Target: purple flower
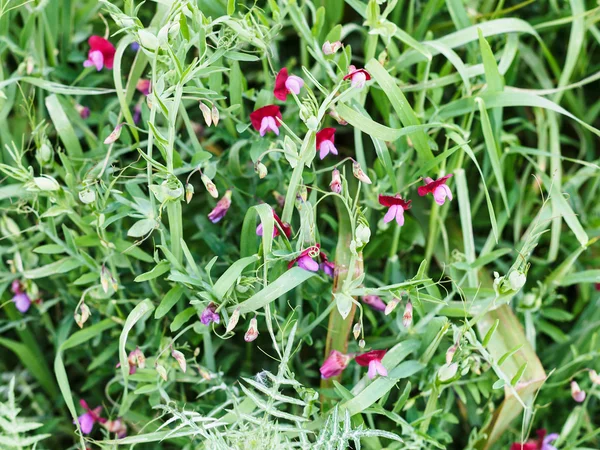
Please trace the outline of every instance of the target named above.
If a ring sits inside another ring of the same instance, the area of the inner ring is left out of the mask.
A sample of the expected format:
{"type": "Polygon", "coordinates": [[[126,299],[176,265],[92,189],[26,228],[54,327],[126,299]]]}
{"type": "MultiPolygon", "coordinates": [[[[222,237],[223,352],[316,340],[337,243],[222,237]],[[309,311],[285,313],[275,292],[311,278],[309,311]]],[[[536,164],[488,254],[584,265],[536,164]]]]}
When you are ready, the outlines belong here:
{"type": "Polygon", "coordinates": [[[214,322],[218,324],[220,321],[220,317],[216,310],[216,305],[211,301],[209,304],[203,311],[200,318],[202,323],[207,326],[214,322]]]}
{"type": "Polygon", "coordinates": [[[362,301],[369,306],[374,309],[382,312],[386,310],[386,304],[382,301],[380,297],[376,295],[367,295],[362,297],[362,301]]]}
{"type": "Polygon", "coordinates": [[[347,366],[351,358],[350,356],[342,353],[336,350],[332,350],[331,352],[320,368],[321,378],[326,379],[340,375],[347,366]]]}
{"type": "Polygon", "coordinates": [[[325,274],[331,277],[334,277],[335,268],[335,264],[333,262],[329,261],[327,256],[325,252],[321,251],[320,253],[320,257],[321,261],[320,268],[325,274]]]}
{"type": "Polygon", "coordinates": [[[140,44],[138,42],[135,42],[131,43],[130,47],[132,51],[138,51],[140,47],[140,44]]]}
{"type": "Polygon", "coordinates": [[[315,246],[312,246],[304,250],[297,258],[293,260],[288,263],[288,269],[292,268],[295,263],[300,267],[305,270],[315,272],[319,270],[319,263],[312,259],[319,256],[320,252],[320,245],[316,244],[315,246]]]}
{"type": "Polygon", "coordinates": [[[15,304],[16,308],[22,313],[23,313],[27,312],[31,305],[31,300],[27,294],[23,292],[15,294],[12,300],[15,304]]]}
{"type": "Polygon", "coordinates": [[[80,405],[87,411],[78,417],[78,421],[83,434],[88,434],[92,431],[93,427],[96,422],[105,423],[106,419],[102,418],[99,416],[102,406],[99,406],[93,409],[90,409],[86,401],[81,398],[80,405]]]}
{"type": "Polygon", "coordinates": [[[134,106],[134,111],[133,120],[136,125],[138,124],[141,118],[141,106],[140,104],[136,104],[135,108],[134,106]]]}
{"type": "Polygon", "coordinates": [[[226,214],[231,205],[231,197],[232,193],[231,190],[227,190],[224,195],[217,203],[214,209],[208,214],[208,218],[214,223],[219,222],[226,214]]]}

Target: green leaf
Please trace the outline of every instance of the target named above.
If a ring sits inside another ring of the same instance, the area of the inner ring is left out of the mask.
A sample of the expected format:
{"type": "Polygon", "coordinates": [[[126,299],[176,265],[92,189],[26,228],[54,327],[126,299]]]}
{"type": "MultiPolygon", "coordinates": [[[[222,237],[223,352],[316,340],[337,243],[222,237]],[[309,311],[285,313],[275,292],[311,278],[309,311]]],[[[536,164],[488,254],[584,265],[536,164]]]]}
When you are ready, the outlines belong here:
{"type": "Polygon", "coordinates": [[[142,282],[147,281],[158,278],[160,276],[166,273],[170,270],[171,266],[168,261],[163,260],[154,267],[149,271],[138,276],[133,280],[136,282],[142,282]]]}
{"type": "Polygon", "coordinates": [[[73,158],[76,160],[83,156],[83,152],[82,148],[69,119],[66,115],[58,98],[54,93],[53,95],[46,97],[45,102],[48,112],[57,132],[61,139],[69,157],[73,158]]]}
{"type": "Polygon", "coordinates": [[[246,267],[260,259],[257,255],[253,255],[241,259],[232,264],[214,284],[214,293],[219,300],[222,300],[225,295],[238,279],[246,267]]]}
{"type": "Polygon", "coordinates": [[[168,291],[161,301],[155,312],[154,318],[159,319],[165,316],[175,305],[180,299],[184,292],[184,287],[178,284],[176,285],[168,291]]]}
{"type": "Polygon", "coordinates": [[[181,326],[185,324],[188,320],[192,318],[196,312],[196,309],[193,307],[189,307],[184,310],[176,315],[173,321],[170,326],[170,332],[174,332],[181,328],[181,326]]]}

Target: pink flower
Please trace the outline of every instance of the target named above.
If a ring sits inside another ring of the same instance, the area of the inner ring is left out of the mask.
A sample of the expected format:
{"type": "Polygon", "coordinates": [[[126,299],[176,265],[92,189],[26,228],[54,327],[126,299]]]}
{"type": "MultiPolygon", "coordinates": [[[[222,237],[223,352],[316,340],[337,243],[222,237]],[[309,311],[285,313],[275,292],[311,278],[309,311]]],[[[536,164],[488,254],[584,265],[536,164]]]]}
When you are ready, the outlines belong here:
{"type": "Polygon", "coordinates": [[[340,41],[336,41],[332,43],[330,41],[326,41],[322,46],[322,50],[325,55],[330,55],[335,53],[342,47],[342,43],[340,41]]]}
{"type": "Polygon", "coordinates": [[[373,350],[366,353],[356,356],[355,360],[360,366],[367,367],[368,365],[368,375],[370,379],[375,378],[377,374],[378,374],[384,377],[388,375],[388,373],[386,369],[381,362],[387,350],[373,350]]]}
{"type": "MultiPolygon", "coordinates": [[[[145,368],[145,364],[146,360],[144,355],[140,348],[136,346],[136,349],[130,352],[128,356],[129,370],[129,375],[135,374],[138,368],[145,368]]],[[[116,368],[122,367],[120,362],[116,364],[116,368]]]]}
{"type": "Polygon", "coordinates": [[[78,421],[83,434],[88,434],[93,430],[93,425],[97,422],[101,423],[101,424],[106,422],[106,419],[102,418],[99,416],[102,406],[99,406],[93,409],[94,410],[90,409],[86,401],[81,398],[80,403],[81,407],[85,409],[86,413],[83,414],[78,417],[78,421]]]}
{"type": "Polygon", "coordinates": [[[321,378],[326,379],[340,375],[347,366],[351,358],[350,356],[342,353],[336,350],[332,350],[329,355],[320,368],[321,378]]]}
{"type": "MultiPolygon", "coordinates": [[[[273,210],[273,216],[275,220],[279,226],[284,232],[287,238],[290,238],[292,231],[290,224],[281,221],[278,215],[273,210]]],[[[262,223],[257,226],[256,233],[257,235],[262,236],[263,234],[263,227],[262,223]]],[[[273,237],[279,236],[279,229],[276,225],[273,230],[273,237]]]]}
{"type": "Polygon", "coordinates": [[[335,265],[333,262],[329,261],[327,256],[325,252],[321,251],[320,253],[320,257],[321,261],[320,268],[327,276],[333,277],[334,275],[335,269],[335,265]]]}
{"type": "Polygon", "coordinates": [[[335,168],[332,172],[332,180],[330,184],[330,188],[332,192],[339,194],[342,192],[342,183],[339,170],[335,168]]]}
{"type": "Polygon", "coordinates": [[[251,124],[255,130],[259,131],[260,135],[263,136],[270,130],[278,136],[279,134],[279,122],[276,120],[282,118],[279,106],[275,105],[267,105],[252,112],[250,115],[251,124]]]}
{"type": "Polygon", "coordinates": [[[79,114],[82,119],[86,119],[89,118],[90,114],[90,108],[86,106],[83,106],[79,104],[77,104],[76,103],[75,108],[79,114]]]}
{"type": "Polygon", "coordinates": [[[371,79],[370,74],[364,69],[356,69],[355,65],[350,65],[348,69],[348,74],[343,78],[344,80],[351,79],[351,86],[354,88],[360,89],[364,87],[366,82],[371,79]]]}
{"type": "Polygon", "coordinates": [[[213,210],[208,214],[208,218],[214,223],[219,222],[226,214],[231,205],[231,194],[232,194],[231,190],[227,190],[224,195],[217,203],[213,210]]]}
{"type": "Polygon", "coordinates": [[[552,443],[560,437],[557,433],[546,435],[547,431],[545,429],[541,429],[537,431],[538,438],[534,440],[530,440],[525,443],[513,443],[510,448],[510,450],[556,450],[552,443]]]}
{"type": "Polygon", "coordinates": [[[276,77],[274,91],[273,91],[276,98],[282,101],[286,101],[288,93],[292,93],[298,95],[301,89],[304,85],[303,79],[297,76],[293,75],[288,75],[288,72],[286,68],[282,68],[279,72],[276,77]]]}
{"type": "Polygon", "coordinates": [[[411,200],[406,201],[401,198],[399,194],[394,195],[396,196],[391,196],[379,195],[379,203],[383,206],[389,207],[388,211],[384,217],[384,222],[388,223],[395,218],[399,226],[402,226],[404,223],[404,211],[410,209],[411,205],[411,200]]]}
{"type": "Polygon", "coordinates": [[[201,323],[208,326],[211,322],[220,323],[220,317],[216,310],[217,305],[212,302],[210,302],[206,308],[202,312],[200,317],[201,323]]]}
{"type": "Polygon", "coordinates": [[[22,313],[23,313],[27,312],[30,307],[32,302],[28,295],[26,293],[22,292],[15,295],[11,300],[15,303],[15,307],[22,313]]]}
{"type": "Polygon", "coordinates": [[[107,40],[97,35],[93,35],[87,40],[90,47],[88,54],[88,59],[83,63],[84,67],[96,67],[97,71],[100,71],[104,67],[111,70],[113,67],[114,56],[116,51],[114,46],[107,40]]]}
{"type": "Polygon", "coordinates": [[[147,79],[139,79],[136,85],[136,89],[143,94],[143,95],[148,96],[151,91],[151,81],[147,79]]]}
{"type": "Polygon", "coordinates": [[[127,434],[127,426],[120,417],[115,420],[110,420],[106,421],[103,425],[106,430],[111,433],[115,433],[119,439],[124,438],[127,434]]]}
{"type": "Polygon", "coordinates": [[[583,390],[581,390],[577,382],[575,381],[571,381],[571,393],[572,397],[576,402],[581,403],[585,400],[586,396],[586,392],[583,390]]]}
{"type": "Polygon", "coordinates": [[[316,244],[315,246],[311,246],[306,249],[296,258],[288,263],[288,270],[296,263],[298,263],[298,266],[306,270],[314,272],[318,271],[320,266],[313,258],[319,257],[320,251],[320,245],[316,244]]]}
{"type": "Polygon", "coordinates": [[[244,340],[247,342],[253,342],[257,338],[259,334],[256,317],[255,317],[250,320],[250,324],[248,329],[244,336],[244,340]]]}
{"type": "Polygon", "coordinates": [[[337,156],[338,152],[334,144],[335,132],[335,128],[325,128],[316,133],[316,147],[319,151],[319,155],[321,160],[330,153],[331,153],[337,156]]]}
{"type": "Polygon", "coordinates": [[[386,309],[386,304],[382,301],[380,297],[376,295],[367,295],[362,297],[363,304],[364,303],[368,305],[372,308],[379,311],[385,311],[386,309]]]}
{"type": "Polygon", "coordinates": [[[451,201],[452,199],[452,194],[449,188],[446,184],[446,180],[452,176],[452,174],[449,174],[435,181],[428,177],[427,176],[424,180],[426,184],[418,188],[418,194],[423,197],[429,193],[432,193],[435,200],[439,205],[443,205],[445,201],[446,197],[451,201]]]}

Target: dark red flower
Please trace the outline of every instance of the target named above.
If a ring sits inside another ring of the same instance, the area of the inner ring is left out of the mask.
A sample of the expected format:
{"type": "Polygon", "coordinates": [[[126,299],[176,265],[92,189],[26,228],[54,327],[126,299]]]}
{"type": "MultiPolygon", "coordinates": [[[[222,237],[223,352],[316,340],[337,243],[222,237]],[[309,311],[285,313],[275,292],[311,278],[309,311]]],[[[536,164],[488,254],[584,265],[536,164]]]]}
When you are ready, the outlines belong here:
{"type": "Polygon", "coordinates": [[[83,63],[84,67],[95,67],[99,71],[104,67],[111,70],[113,67],[114,57],[116,50],[112,43],[101,37],[93,34],[88,40],[88,43],[90,47],[88,54],[88,59],[83,63]]]}
{"type": "Polygon", "coordinates": [[[265,135],[267,131],[271,130],[277,135],[279,135],[279,122],[275,119],[281,119],[282,117],[279,106],[275,105],[267,105],[250,113],[250,118],[253,128],[259,132],[261,136],[265,135]]]}
{"type": "Polygon", "coordinates": [[[350,79],[352,87],[360,89],[365,85],[366,81],[370,80],[371,78],[370,74],[364,69],[356,69],[355,65],[350,65],[348,69],[348,75],[344,76],[344,80],[350,79]]]}
{"type": "Polygon", "coordinates": [[[316,133],[316,147],[319,152],[320,159],[322,160],[327,154],[331,153],[337,156],[338,152],[334,145],[335,133],[335,128],[325,128],[316,133]]]}
{"type": "Polygon", "coordinates": [[[396,196],[391,196],[379,195],[379,203],[383,206],[389,207],[388,211],[384,217],[384,222],[388,223],[395,218],[398,224],[398,225],[402,226],[404,223],[404,211],[411,208],[411,200],[406,201],[401,198],[399,194],[394,195],[396,196]]]}
{"type": "Polygon", "coordinates": [[[355,357],[356,362],[361,366],[368,367],[368,375],[371,380],[378,374],[382,376],[387,376],[388,374],[386,368],[382,365],[381,361],[386,353],[386,350],[373,350],[362,354],[355,357]]]}
{"type": "Polygon", "coordinates": [[[449,174],[435,181],[428,177],[423,180],[427,183],[423,186],[418,187],[418,193],[420,196],[424,196],[431,192],[435,200],[439,205],[443,205],[447,196],[448,200],[452,200],[452,194],[449,188],[446,184],[446,180],[452,176],[452,174],[449,174]]]}
{"type": "MultiPolygon", "coordinates": [[[[288,239],[290,238],[292,231],[290,224],[282,221],[277,214],[273,210],[273,217],[288,239]]],[[[257,226],[256,233],[257,235],[262,236],[263,234],[263,228],[262,223],[257,226]]],[[[273,237],[279,236],[279,228],[275,226],[273,232],[273,237]]]]}

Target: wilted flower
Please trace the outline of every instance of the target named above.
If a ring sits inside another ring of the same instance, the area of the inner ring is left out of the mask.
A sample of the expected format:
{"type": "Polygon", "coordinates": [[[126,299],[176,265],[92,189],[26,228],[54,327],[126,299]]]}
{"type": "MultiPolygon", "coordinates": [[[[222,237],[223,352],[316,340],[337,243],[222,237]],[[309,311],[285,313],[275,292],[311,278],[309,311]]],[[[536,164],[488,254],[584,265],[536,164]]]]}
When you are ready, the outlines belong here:
{"type": "Polygon", "coordinates": [[[121,131],[123,124],[118,124],[115,128],[104,141],[105,142],[103,143],[108,145],[113,143],[118,140],[121,134],[121,131]]]}
{"type": "Polygon", "coordinates": [[[388,375],[386,368],[382,364],[382,359],[386,353],[386,350],[373,350],[356,356],[355,360],[359,365],[364,367],[368,367],[368,377],[371,379],[375,378],[378,374],[384,377],[388,375]]]}
{"type": "Polygon", "coordinates": [[[418,187],[418,192],[419,196],[424,196],[430,193],[433,195],[434,199],[439,205],[444,205],[446,197],[451,201],[453,197],[451,192],[449,188],[446,184],[448,178],[452,177],[452,173],[445,176],[434,181],[431,178],[427,177],[424,180],[426,184],[423,186],[418,187]]]}
{"type": "Polygon", "coordinates": [[[328,276],[333,277],[335,272],[335,265],[333,262],[329,261],[327,256],[325,252],[321,251],[320,254],[321,263],[320,264],[320,269],[328,276]]]}
{"type": "Polygon", "coordinates": [[[413,308],[412,304],[409,299],[407,303],[403,316],[403,326],[408,329],[411,325],[413,320],[413,308]]]}
{"type": "Polygon", "coordinates": [[[338,169],[334,169],[332,172],[332,180],[330,184],[330,188],[332,192],[339,194],[342,192],[342,183],[340,173],[338,169]]]}
{"type": "Polygon", "coordinates": [[[349,123],[345,120],[344,120],[334,108],[331,108],[329,113],[328,113],[338,124],[342,125],[346,125],[349,123]]]}
{"type": "Polygon", "coordinates": [[[172,350],[171,354],[179,364],[181,370],[185,373],[186,371],[186,360],[184,354],[177,350],[172,350]]]}
{"type": "Polygon", "coordinates": [[[344,80],[351,79],[351,85],[353,88],[362,89],[365,85],[366,81],[370,80],[371,78],[370,74],[364,69],[356,69],[355,65],[350,65],[348,69],[348,75],[344,76],[344,80]]]}
{"type": "Polygon", "coordinates": [[[301,89],[304,85],[303,79],[297,76],[293,75],[288,75],[288,72],[286,68],[282,68],[279,72],[276,77],[274,91],[274,96],[278,99],[282,101],[286,101],[288,93],[292,93],[298,95],[301,89]]]}
{"type": "Polygon", "coordinates": [[[260,136],[264,136],[269,130],[279,136],[279,122],[276,120],[282,118],[279,106],[275,105],[267,105],[252,112],[250,115],[251,124],[255,130],[259,131],[260,136]]]}
{"type": "Polygon", "coordinates": [[[129,353],[128,357],[128,361],[130,366],[129,373],[131,375],[135,373],[138,367],[139,369],[145,368],[146,359],[145,356],[139,347],[135,347],[137,348],[129,353]]]}
{"type": "Polygon", "coordinates": [[[211,115],[212,121],[215,126],[217,126],[219,121],[220,115],[219,117],[219,112],[215,104],[213,104],[211,110],[211,115]]]}
{"type": "Polygon", "coordinates": [[[350,356],[342,353],[336,350],[332,350],[320,368],[321,378],[326,379],[336,376],[341,374],[342,372],[347,366],[351,358],[350,356]]]}
{"type": "Polygon", "coordinates": [[[257,324],[257,320],[255,317],[250,320],[250,323],[247,331],[244,336],[244,340],[247,342],[251,342],[253,341],[258,337],[259,333],[257,324]]]}
{"type": "Polygon", "coordinates": [[[83,302],[80,306],[79,309],[79,313],[75,312],[74,317],[75,321],[80,328],[82,328],[89,318],[91,314],[89,307],[83,302]]]}
{"type": "Polygon", "coordinates": [[[319,156],[321,160],[330,153],[338,156],[338,152],[334,144],[335,132],[335,128],[325,128],[316,133],[316,147],[319,152],[319,156]]]}
{"type": "MultiPolygon", "coordinates": [[[[273,209],[272,213],[275,221],[280,227],[274,226],[273,231],[273,237],[279,236],[279,228],[282,229],[287,238],[290,238],[292,231],[290,224],[283,222],[275,212],[273,209]]],[[[257,226],[256,231],[257,236],[263,236],[263,227],[262,223],[257,226]]]]}
{"type": "Polygon", "coordinates": [[[358,322],[353,326],[353,334],[355,339],[359,339],[358,338],[360,335],[362,328],[361,324],[362,323],[358,322]]]}
{"type": "Polygon", "coordinates": [[[226,214],[231,205],[231,197],[232,193],[231,190],[227,190],[224,195],[217,203],[213,210],[208,214],[208,218],[214,223],[219,222],[226,214]]]}
{"type": "Polygon", "coordinates": [[[237,307],[233,312],[227,324],[226,330],[226,334],[232,332],[234,328],[235,328],[239,320],[240,316],[240,307],[237,307]]]}
{"type": "Polygon", "coordinates": [[[218,196],[218,191],[215,184],[213,183],[211,179],[206,176],[206,175],[202,174],[201,176],[201,180],[209,193],[213,198],[217,198],[218,196]]]}
{"type": "Polygon", "coordinates": [[[368,305],[372,308],[379,311],[386,311],[386,304],[382,301],[380,297],[376,295],[366,295],[362,297],[362,302],[368,305]]]}
{"type": "Polygon", "coordinates": [[[167,373],[165,369],[162,365],[158,364],[155,364],[155,368],[158,373],[164,381],[166,381],[168,380],[167,373]]]}
{"type": "Polygon", "coordinates": [[[202,312],[200,317],[201,323],[208,326],[210,323],[214,322],[218,324],[220,321],[220,316],[216,311],[217,305],[211,301],[206,308],[202,312]]]}
{"type": "Polygon", "coordinates": [[[385,315],[388,315],[395,310],[400,301],[399,299],[395,298],[394,298],[386,305],[385,310],[385,315]]]}
{"type": "Polygon", "coordinates": [[[315,246],[311,246],[304,250],[299,256],[288,263],[288,270],[296,263],[298,263],[298,266],[306,270],[310,271],[315,272],[319,270],[319,265],[313,258],[319,257],[320,251],[320,245],[316,244],[315,246]]]}
{"type": "Polygon", "coordinates": [[[95,67],[99,72],[104,67],[111,69],[113,68],[114,56],[116,51],[114,46],[107,40],[97,35],[93,35],[87,40],[90,47],[87,60],[83,64],[84,67],[95,67]]]}
{"type": "Polygon", "coordinates": [[[258,161],[257,162],[255,165],[255,171],[258,175],[260,179],[261,179],[265,178],[268,173],[268,171],[266,167],[262,162],[258,161]]]}
{"type": "Polygon", "coordinates": [[[200,100],[199,107],[203,115],[203,117],[207,126],[210,127],[212,123],[212,113],[210,108],[205,104],[201,101],[200,100]]]}
{"type": "Polygon", "coordinates": [[[589,373],[589,377],[592,382],[593,383],[599,385],[600,385],[600,375],[594,370],[590,370],[589,373]]]}
{"type": "Polygon", "coordinates": [[[342,43],[340,41],[336,41],[332,43],[330,41],[326,41],[322,46],[322,50],[325,55],[330,55],[335,53],[342,47],[342,43]]]}
{"type": "Polygon", "coordinates": [[[127,433],[127,426],[121,418],[117,418],[116,420],[109,420],[104,423],[103,426],[109,433],[115,433],[119,439],[124,438],[127,433]]]}
{"type": "Polygon", "coordinates": [[[581,403],[585,400],[586,396],[586,392],[583,390],[581,390],[577,382],[575,381],[571,381],[571,393],[572,397],[576,402],[581,403]]]}
{"type": "Polygon", "coordinates": [[[93,427],[96,422],[105,423],[106,419],[102,418],[99,416],[103,406],[99,406],[93,409],[90,409],[86,401],[81,398],[80,403],[81,406],[86,412],[78,417],[78,421],[83,434],[88,434],[92,431],[93,427]]]}
{"type": "Polygon", "coordinates": [[[83,106],[79,104],[77,104],[76,103],[75,108],[79,114],[82,119],[86,119],[89,118],[90,114],[90,108],[86,106],[83,106]]]}
{"type": "Polygon", "coordinates": [[[396,194],[395,196],[391,196],[379,195],[379,203],[383,206],[390,207],[384,217],[384,222],[387,223],[391,221],[395,218],[399,226],[402,226],[404,223],[404,211],[410,209],[411,205],[411,200],[406,201],[401,198],[400,194],[396,194]]]}
{"type": "Polygon", "coordinates": [[[192,184],[188,183],[187,183],[185,187],[185,195],[186,203],[188,203],[189,204],[193,197],[194,192],[194,188],[192,184]]]}
{"type": "Polygon", "coordinates": [[[547,434],[546,436],[547,432],[544,428],[537,431],[538,438],[534,440],[530,440],[524,443],[513,443],[510,448],[510,450],[558,450],[551,444],[560,437],[557,433],[547,434]]]}
{"type": "Polygon", "coordinates": [[[371,184],[372,182],[362,169],[359,163],[354,161],[353,166],[353,174],[355,178],[356,178],[360,181],[366,184],[371,184]]]}
{"type": "Polygon", "coordinates": [[[140,78],[137,83],[136,85],[136,89],[141,93],[146,96],[148,96],[151,92],[151,81],[147,79],[140,78]]]}

